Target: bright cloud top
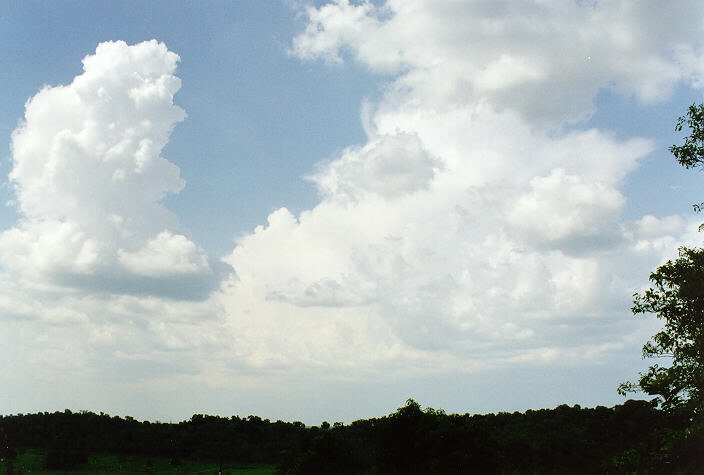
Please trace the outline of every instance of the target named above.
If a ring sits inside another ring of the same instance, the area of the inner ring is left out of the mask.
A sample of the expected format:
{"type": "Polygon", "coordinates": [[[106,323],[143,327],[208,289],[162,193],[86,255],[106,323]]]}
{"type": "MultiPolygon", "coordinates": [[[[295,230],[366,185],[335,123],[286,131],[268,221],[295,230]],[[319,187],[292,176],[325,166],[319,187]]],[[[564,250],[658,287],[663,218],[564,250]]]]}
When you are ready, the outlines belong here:
{"type": "Polygon", "coordinates": [[[121,293],[169,294],[169,279],[182,279],[180,287],[193,288],[180,296],[203,298],[216,284],[223,265],[208,257],[205,251],[177,231],[178,220],[158,202],[167,194],[180,192],[184,185],[177,166],[160,156],[175,124],[185,118],[185,112],[173,104],[173,97],[182,84],[174,74],[179,58],[162,43],[151,41],[132,46],[119,42],[101,43],[95,53],[83,59],[84,71],[67,86],[45,87],[26,103],[25,119],[12,136],[13,168],[9,177],[24,219],[19,226],[0,234],[0,259],[5,269],[19,275],[30,285],[66,286],[121,293]]]}

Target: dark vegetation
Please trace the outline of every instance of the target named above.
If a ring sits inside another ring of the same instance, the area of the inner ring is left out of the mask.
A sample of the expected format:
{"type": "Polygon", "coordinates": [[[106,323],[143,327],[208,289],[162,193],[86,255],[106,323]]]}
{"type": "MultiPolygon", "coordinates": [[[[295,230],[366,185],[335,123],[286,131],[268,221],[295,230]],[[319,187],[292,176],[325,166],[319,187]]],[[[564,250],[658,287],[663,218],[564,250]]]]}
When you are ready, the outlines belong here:
{"type": "Polygon", "coordinates": [[[57,470],[88,469],[87,460],[97,455],[111,454],[120,458],[167,459],[174,474],[188,460],[210,461],[214,466],[276,465],[282,473],[380,473],[388,474],[455,473],[587,473],[660,472],[673,469],[697,473],[688,458],[671,450],[672,435],[682,432],[690,422],[687,418],[656,409],[649,402],[632,400],[613,408],[599,407],[591,409],[563,405],[554,409],[482,415],[458,415],[428,408],[424,410],[412,399],[389,416],[356,421],[348,425],[323,423],[318,427],[306,427],[300,422],[271,422],[252,415],[246,418],[194,415],[190,420],[178,423],[156,423],[87,412],[54,412],[0,417],[0,439],[5,447],[3,458],[11,459],[31,449],[44,452],[43,468],[57,470]]]}

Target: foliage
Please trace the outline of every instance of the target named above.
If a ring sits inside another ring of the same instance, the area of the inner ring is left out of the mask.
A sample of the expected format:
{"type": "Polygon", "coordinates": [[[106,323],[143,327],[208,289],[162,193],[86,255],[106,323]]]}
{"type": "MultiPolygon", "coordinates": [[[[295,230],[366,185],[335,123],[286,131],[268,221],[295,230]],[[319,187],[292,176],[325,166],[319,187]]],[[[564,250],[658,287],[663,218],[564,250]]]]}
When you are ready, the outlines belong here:
{"type": "Polygon", "coordinates": [[[685,125],[690,129],[690,135],[685,138],[684,144],[680,146],[674,145],[668,149],[675,157],[680,165],[688,169],[704,165],[704,104],[699,105],[693,104],[689,106],[686,116],[679,117],[675,130],[681,132],[685,125]]]}
{"type": "Polygon", "coordinates": [[[480,415],[458,415],[431,408],[422,409],[412,398],[403,407],[386,417],[362,420],[321,433],[319,437],[344,440],[347,450],[353,449],[354,470],[349,469],[350,465],[334,468],[335,452],[307,447],[299,453],[289,453],[279,468],[284,473],[324,473],[319,470],[325,466],[325,473],[443,474],[540,473],[590,473],[643,471],[649,462],[641,458],[634,460],[620,460],[623,453],[644,450],[656,452],[661,436],[653,428],[680,428],[681,421],[654,408],[646,402],[634,400],[613,408],[585,409],[563,405],[551,410],[546,410],[480,415]]]}
{"type": "MultiPolygon", "coordinates": [[[[633,314],[654,313],[657,317],[665,320],[664,329],[653,336],[643,347],[643,357],[665,357],[671,359],[672,365],[665,367],[654,363],[645,374],[641,374],[638,383],[624,383],[619,388],[620,394],[640,390],[656,397],[655,402],[667,410],[682,410],[696,417],[704,417],[704,249],[682,247],[676,260],[670,260],[649,276],[653,286],[642,294],[634,294],[633,314]]],[[[691,104],[686,115],[678,119],[675,130],[681,132],[686,125],[689,132],[682,145],[673,145],[669,149],[680,165],[689,169],[704,165],[704,105],[691,104]]],[[[693,205],[696,211],[704,210],[704,203],[693,205]]]]}
{"type": "MultiPolygon", "coordinates": [[[[192,473],[219,466],[264,465],[277,466],[280,472],[293,474],[320,473],[450,474],[457,473],[568,473],[645,472],[657,466],[661,459],[636,457],[632,454],[658,454],[665,433],[682,434],[687,422],[680,417],[656,409],[644,401],[629,401],[619,406],[588,409],[563,405],[554,409],[481,415],[451,414],[430,408],[423,409],[414,400],[408,400],[405,405],[387,416],[318,427],[305,427],[302,423],[274,422],[254,416],[244,418],[195,415],[189,420],[178,423],[155,423],[88,412],[74,413],[70,411],[9,416],[0,416],[0,432],[5,434],[9,445],[19,452],[16,466],[25,465],[33,449],[44,455],[57,448],[66,452],[88,454],[88,461],[80,467],[85,473],[105,472],[107,467],[119,467],[124,472],[192,473]],[[182,465],[174,466],[169,460],[180,460],[182,465]],[[199,459],[203,468],[197,469],[199,459]]],[[[688,435],[689,445],[679,444],[681,460],[689,459],[701,438],[701,431],[698,438],[688,435]]],[[[38,469],[42,458],[32,466],[38,469]]],[[[226,473],[240,473],[228,468],[226,473]]]]}
{"type": "Polygon", "coordinates": [[[643,357],[666,357],[672,360],[671,366],[652,365],[646,373],[641,375],[637,384],[625,383],[618,389],[622,394],[639,389],[650,395],[656,396],[656,401],[666,410],[685,410],[697,414],[704,415],[704,249],[682,248],[679,252],[679,258],[661,266],[649,277],[653,287],[640,294],[634,294],[633,314],[653,313],[665,321],[664,328],[643,346],[643,357]]]}
{"type": "MultiPolygon", "coordinates": [[[[704,104],[697,105],[692,103],[689,107],[686,115],[679,118],[674,131],[682,131],[685,126],[689,129],[689,135],[685,137],[683,145],[673,145],[669,149],[676,159],[678,163],[688,169],[704,166],[704,104]]],[[[701,212],[704,208],[704,201],[693,205],[695,212],[701,212]]],[[[700,226],[701,231],[704,225],[700,226]]]]}

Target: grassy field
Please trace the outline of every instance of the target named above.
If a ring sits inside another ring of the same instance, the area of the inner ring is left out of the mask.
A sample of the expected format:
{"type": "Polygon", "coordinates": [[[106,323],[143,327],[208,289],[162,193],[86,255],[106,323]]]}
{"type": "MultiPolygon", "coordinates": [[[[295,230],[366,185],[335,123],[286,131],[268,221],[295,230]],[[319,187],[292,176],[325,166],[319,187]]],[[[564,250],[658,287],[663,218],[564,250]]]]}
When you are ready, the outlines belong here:
{"type": "MultiPolygon", "coordinates": [[[[40,473],[49,475],[54,474],[80,473],[85,474],[118,474],[141,473],[164,474],[218,474],[219,466],[214,463],[190,460],[185,460],[177,466],[173,466],[168,458],[148,457],[119,457],[115,455],[90,455],[86,464],[80,468],[68,471],[46,470],[41,467],[46,453],[41,451],[27,450],[17,456],[17,458],[13,463],[13,474],[20,474],[40,473]]],[[[275,468],[270,466],[238,466],[224,465],[222,473],[230,475],[271,475],[276,473],[275,468]]],[[[5,472],[6,466],[0,465],[0,473],[5,472]]]]}

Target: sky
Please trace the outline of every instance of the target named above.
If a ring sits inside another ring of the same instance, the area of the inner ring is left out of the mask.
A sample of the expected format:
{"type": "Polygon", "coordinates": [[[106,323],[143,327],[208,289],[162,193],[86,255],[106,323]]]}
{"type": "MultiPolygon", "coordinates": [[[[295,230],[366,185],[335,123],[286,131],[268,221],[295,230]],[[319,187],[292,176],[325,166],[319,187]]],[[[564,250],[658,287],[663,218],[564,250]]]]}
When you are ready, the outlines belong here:
{"type": "Polygon", "coordinates": [[[680,169],[666,149],[683,138],[673,127],[690,103],[701,103],[704,86],[704,3],[684,0],[663,6],[657,1],[457,1],[453,0],[132,2],[0,1],[0,175],[0,282],[0,414],[72,409],[166,421],[180,421],[196,413],[249,415],[313,424],[383,416],[413,398],[423,405],[458,413],[483,413],[571,405],[612,405],[623,402],[615,388],[647,367],[639,349],[662,323],[630,314],[633,293],[647,288],[649,272],[676,255],[678,246],[702,244],[692,204],[702,200],[700,171],[680,169]]]}

